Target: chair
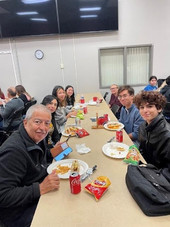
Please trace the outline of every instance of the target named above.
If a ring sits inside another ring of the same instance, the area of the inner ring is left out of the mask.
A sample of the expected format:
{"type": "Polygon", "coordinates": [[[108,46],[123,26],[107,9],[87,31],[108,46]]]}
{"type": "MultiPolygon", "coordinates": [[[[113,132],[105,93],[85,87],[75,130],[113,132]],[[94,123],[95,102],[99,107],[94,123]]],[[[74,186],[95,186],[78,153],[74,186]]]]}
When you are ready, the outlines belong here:
{"type": "Polygon", "coordinates": [[[116,114],[118,111],[120,107],[120,106],[115,104],[113,105],[112,105],[111,109],[114,115],[116,115],[116,114]]]}
{"type": "Polygon", "coordinates": [[[159,88],[165,80],[166,79],[158,79],[157,82],[159,88]]]}
{"type": "Polygon", "coordinates": [[[106,91],[103,97],[105,101],[106,99],[106,98],[109,93],[107,92],[106,91]]]}
{"type": "Polygon", "coordinates": [[[23,111],[23,115],[25,115],[27,111],[31,106],[36,104],[37,102],[37,100],[32,100],[28,102],[25,104],[25,107],[23,111]]]}
{"type": "Polygon", "coordinates": [[[17,125],[16,126],[12,126],[13,121],[17,118],[21,116],[23,111],[24,107],[21,107],[15,111],[14,112],[12,115],[12,116],[7,127],[2,129],[1,131],[0,129],[0,144],[1,146],[3,142],[11,135],[13,131],[17,130],[21,122],[17,125]]]}
{"type": "Polygon", "coordinates": [[[170,102],[167,102],[165,108],[163,110],[163,114],[168,123],[170,123],[170,102]]]}

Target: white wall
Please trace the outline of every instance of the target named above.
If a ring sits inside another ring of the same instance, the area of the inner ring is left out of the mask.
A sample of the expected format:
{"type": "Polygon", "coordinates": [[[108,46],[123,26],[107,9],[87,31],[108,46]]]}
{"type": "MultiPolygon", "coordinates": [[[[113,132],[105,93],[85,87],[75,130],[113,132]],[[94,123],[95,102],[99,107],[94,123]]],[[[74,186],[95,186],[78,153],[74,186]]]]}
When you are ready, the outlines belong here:
{"type": "MultiPolygon", "coordinates": [[[[27,37],[11,39],[6,39],[0,40],[0,71],[1,73],[0,86],[5,93],[8,86],[22,84],[30,94],[40,101],[46,95],[51,93],[54,86],[59,85],[65,86],[71,83],[75,88],[76,92],[80,93],[100,91],[103,93],[107,90],[99,90],[99,69],[98,52],[99,48],[147,44],[153,44],[154,48],[153,57],[153,74],[160,78],[164,78],[170,74],[170,27],[170,0],[119,0],[119,30],[114,32],[79,34],[60,36],[27,37]],[[41,60],[37,60],[34,55],[35,49],[41,49],[44,53],[44,58],[41,60]],[[59,68],[62,62],[64,65],[64,69],[59,68]]],[[[139,87],[135,88],[136,92],[143,88],[139,87]]]]}

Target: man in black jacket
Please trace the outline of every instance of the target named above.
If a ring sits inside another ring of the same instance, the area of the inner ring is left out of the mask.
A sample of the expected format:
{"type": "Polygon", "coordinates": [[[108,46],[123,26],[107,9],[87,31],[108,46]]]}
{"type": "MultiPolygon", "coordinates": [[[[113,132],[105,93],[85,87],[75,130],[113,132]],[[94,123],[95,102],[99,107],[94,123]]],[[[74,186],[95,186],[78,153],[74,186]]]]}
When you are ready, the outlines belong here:
{"type": "Polygon", "coordinates": [[[0,218],[3,223],[10,227],[13,226],[25,227],[30,226],[36,207],[38,201],[40,196],[48,192],[59,188],[59,177],[54,171],[49,175],[47,177],[47,166],[51,163],[52,159],[49,149],[47,151],[44,140],[49,130],[49,126],[51,121],[51,113],[44,105],[32,105],[27,112],[24,122],[20,125],[19,130],[13,133],[3,144],[0,148],[0,218]]]}
{"type": "Polygon", "coordinates": [[[168,168],[169,172],[170,177],[170,125],[166,121],[164,117],[161,112],[165,105],[166,101],[165,97],[158,92],[154,91],[143,91],[135,95],[134,102],[139,110],[141,115],[145,121],[140,125],[139,130],[139,134],[138,139],[140,144],[139,149],[144,158],[146,162],[155,165],[157,168],[162,169],[168,168]]]}

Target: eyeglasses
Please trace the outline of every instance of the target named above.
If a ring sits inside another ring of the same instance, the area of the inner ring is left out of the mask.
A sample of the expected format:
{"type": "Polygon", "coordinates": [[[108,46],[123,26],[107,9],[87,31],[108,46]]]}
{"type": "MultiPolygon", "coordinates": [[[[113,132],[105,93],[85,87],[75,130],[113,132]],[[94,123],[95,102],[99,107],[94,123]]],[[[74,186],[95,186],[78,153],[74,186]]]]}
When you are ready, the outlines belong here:
{"type": "Polygon", "coordinates": [[[114,88],[110,88],[110,90],[117,89],[117,87],[112,87],[114,88]]]}
{"type": "Polygon", "coordinates": [[[126,98],[130,95],[127,94],[125,94],[121,96],[118,96],[118,99],[126,98]]]}

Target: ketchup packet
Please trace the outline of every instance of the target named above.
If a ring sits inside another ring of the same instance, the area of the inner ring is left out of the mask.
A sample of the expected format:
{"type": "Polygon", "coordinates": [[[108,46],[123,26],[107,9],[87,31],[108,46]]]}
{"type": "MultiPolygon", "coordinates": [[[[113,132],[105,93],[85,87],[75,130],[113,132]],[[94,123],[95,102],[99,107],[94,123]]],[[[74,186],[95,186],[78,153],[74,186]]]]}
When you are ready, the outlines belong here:
{"type": "Polygon", "coordinates": [[[85,186],[85,190],[89,193],[93,195],[94,195],[94,196],[97,202],[101,197],[102,197],[103,193],[107,190],[111,183],[109,179],[110,178],[108,178],[105,176],[99,176],[98,178],[91,183],[85,186]]]}
{"type": "Polygon", "coordinates": [[[135,146],[137,145],[133,145],[129,147],[129,149],[128,153],[123,161],[127,163],[134,164],[134,165],[138,165],[138,163],[140,159],[140,153],[137,147],[135,146]]]}
{"type": "Polygon", "coordinates": [[[76,133],[78,137],[82,138],[83,137],[88,136],[90,134],[84,129],[78,129],[76,133]]]}

